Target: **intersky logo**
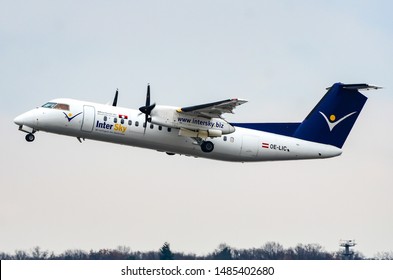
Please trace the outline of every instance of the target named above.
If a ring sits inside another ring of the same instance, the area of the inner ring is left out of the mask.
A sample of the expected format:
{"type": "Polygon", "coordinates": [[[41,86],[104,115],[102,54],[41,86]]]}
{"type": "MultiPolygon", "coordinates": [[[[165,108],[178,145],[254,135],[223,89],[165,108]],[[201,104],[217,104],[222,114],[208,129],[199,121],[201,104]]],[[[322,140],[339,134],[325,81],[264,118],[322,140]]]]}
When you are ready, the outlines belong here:
{"type": "Polygon", "coordinates": [[[338,120],[336,120],[336,116],[332,114],[328,119],[327,117],[323,112],[319,111],[319,113],[323,116],[327,123],[329,127],[330,131],[332,131],[334,127],[344,120],[345,119],[358,112],[355,112],[357,111],[348,114],[348,115],[345,116],[338,120]]]}
{"type": "Polygon", "coordinates": [[[79,113],[73,116],[72,117],[72,113],[69,113],[68,115],[64,112],[63,112],[69,123],[70,121],[71,123],[71,119],[72,120],[79,115],[83,113],[81,112],[79,113]]]}

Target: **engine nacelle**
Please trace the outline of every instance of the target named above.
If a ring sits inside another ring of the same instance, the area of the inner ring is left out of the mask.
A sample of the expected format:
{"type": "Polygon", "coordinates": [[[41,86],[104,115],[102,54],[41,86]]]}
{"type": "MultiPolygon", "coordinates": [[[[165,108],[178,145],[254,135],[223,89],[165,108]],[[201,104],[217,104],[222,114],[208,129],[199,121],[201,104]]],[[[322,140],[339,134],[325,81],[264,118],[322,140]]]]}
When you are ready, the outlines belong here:
{"type": "Polygon", "coordinates": [[[173,122],[174,127],[179,128],[183,128],[191,130],[206,131],[206,132],[211,131],[211,135],[214,137],[219,137],[224,134],[228,134],[234,132],[235,128],[225,120],[221,118],[208,118],[199,116],[195,116],[191,114],[187,114],[183,113],[175,112],[173,122]]]}
{"type": "MultiPolygon", "coordinates": [[[[220,137],[225,134],[229,134],[235,131],[235,128],[225,120],[220,118],[208,118],[194,115],[190,114],[181,113],[177,112],[177,108],[172,106],[161,106],[157,105],[152,111],[150,116],[151,118],[151,123],[164,126],[181,129],[184,129],[196,132],[200,134],[200,136],[189,136],[192,137],[198,137],[202,138],[213,137],[220,137]]],[[[188,135],[192,132],[187,132],[188,135]]]]}
{"type": "Polygon", "coordinates": [[[221,137],[222,135],[222,131],[220,130],[209,129],[208,132],[209,137],[221,137]]]}
{"type": "Polygon", "coordinates": [[[170,106],[166,106],[158,105],[152,110],[151,115],[151,123],[164,126],[175,128],[173,120],[174,120],[174,115],[176,112],[176,107],[170,106]]]}

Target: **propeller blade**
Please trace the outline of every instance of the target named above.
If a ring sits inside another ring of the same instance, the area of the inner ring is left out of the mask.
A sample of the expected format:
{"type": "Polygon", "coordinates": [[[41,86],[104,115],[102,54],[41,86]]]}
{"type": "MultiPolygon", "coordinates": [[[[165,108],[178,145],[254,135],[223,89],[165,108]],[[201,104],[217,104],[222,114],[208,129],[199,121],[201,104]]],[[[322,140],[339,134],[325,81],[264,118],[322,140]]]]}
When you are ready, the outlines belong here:
{"type": "Polygon", "coordinates": [[[146,107],[150,106],[150,84],[148,84],[147,89],[146,103],[146,107]]]}
{"type": "Polygon", "coordinates": [[[156,105],[155,103],[149,106],[143,106],[139,108],[139,110],[141,113],[139,115],[142,113],[148,115],[150,115],[153,109],[154,109],[156,105]]]}
{"type": "Polygon", "coordinates": [[[145,106],[143,106],[139,108],[140,112],[146,115],[146,120],[147,120],[149,115],[150,115],[152,110],[153,110],[156,105],[155,103],[151,105],[150,104],[150,86],[148,83],[147,92],[145,106]]]}
{"type": "Polygon", "coordinates": [[[144,114],[145,114],[144,130],[144,134],[146,131],[147,123],[150,122],[149,119],[151,113],[154,108],[155,108],[156,104],[154,102],[151,106],[150,103],[150,84],[148,84],[147,89],[146,99],[145,106],[140,107],[139,110],[141,112],[139,115],[143,113],[144,114]]]}
{"type": "Polygon", "coordinates": [[[116,89],[116,91],[112,106],[116,107],[117,106],[118,94],[118,89],[116,89]]]}
{"type": "Polygon", "coordinates": [[[143,106],[139,108],[139,111],[144,114],[148,113],[147,112],[147,107],[145,106],[143,106]]]}
{"type": "Polygon", "coordinates": [[[155,107],[156,105],[154,102],[153,104],[148,106],[147,109],[148,114],[150,115],[150,114],[155,107]]]}

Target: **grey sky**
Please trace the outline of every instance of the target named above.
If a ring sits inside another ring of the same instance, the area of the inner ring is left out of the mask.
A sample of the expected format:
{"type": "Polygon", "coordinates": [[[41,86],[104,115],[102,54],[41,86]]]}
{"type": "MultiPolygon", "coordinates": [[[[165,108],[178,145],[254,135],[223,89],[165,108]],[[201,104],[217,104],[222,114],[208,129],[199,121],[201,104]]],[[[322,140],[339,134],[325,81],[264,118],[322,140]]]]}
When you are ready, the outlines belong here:
{"type": "Polygon", "coordinates": [[[392,1],[269,1],[4,1],[0,1],[0,89],[2,108],[0,122],[2,127],[0,169],[0,251],[12,252],[37,246],[58,252],[71,248],[94,249],[128,245],[134,250],[157,249],[167,240],[174,250],[202,254],[212,251],[222,241],[239,248],[257,247],[268,241],[277,241],[287,247],[302,243],[318,242],[328,250],[337,250],[339,238],[355,238],[359,244],[356,249],[370,256],[379,251],[393,250],[393,213],[392,198],[393,136],[391,123],[393,56],[392,1]],[[343,155],[339,158],[317,161],[238,164],[175,156],[171,157],[153,151],[90,141],[80,144],[76,139],[38,132],[35,143],[27,143],[12,121],[15,116],[56,97],[68,97],[105,103],[112,100],[116,87],[120,89],[119,105],[136,108],[144,103],[146,83],[152,83],[152,100],[160,104],[186,106],[233,97],[247,98],[250,102],[238,108],[235,115],[226,116],[231,121],[301,121],[325,93],[324,88],[338,81],[347,83],[366,82],[384,86],[384,91],[366,93],[369,99],[345,145],[343,155]]]}

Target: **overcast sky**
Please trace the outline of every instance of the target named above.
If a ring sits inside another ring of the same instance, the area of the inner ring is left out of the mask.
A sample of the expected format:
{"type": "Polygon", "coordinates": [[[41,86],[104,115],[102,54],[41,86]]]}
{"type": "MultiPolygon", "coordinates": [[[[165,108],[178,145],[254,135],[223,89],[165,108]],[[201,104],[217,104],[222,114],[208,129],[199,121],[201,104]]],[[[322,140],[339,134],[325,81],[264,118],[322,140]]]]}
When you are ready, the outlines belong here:
{"type": "Polygon", "coordinates": [[[391,124],[393,77],[393,5],[391,1],[71,1],[16,1],[0,0],[0,91],[1,97],[0,180],[0,251],[12,252],[37,246],[60,253],[67,249],[85,249],[114,248],[119,245],[130,246],[132,250],[156,250],[167,240],[173,250],[203,254],[213,251],[221,242],[239,248],[259,247],[268,241],[276,241],[287,247],[302,243],[318,243],[330,251],[338,250],[339,239],[356,239],[358,250],[371,257],[379,251],[393,251],[393,133],[391,124]],[[189,106],[234,97],[244,98],[250,101],[236,109],[236,114],[227,116],[227,120],[239,122],[301,121],[325,93],[325,88],[338,81],[346,83],[365,82],[384,86],[384,90],[366,93],[369,99],[346,143],[341,157],[325,160],[264,163],[232,163],[167,155],[155,151],[91,141],[81,144],[74,138],[37,132],[35,142],[28,144],[13,122],[15,116],[58,96],[105,103],[112,100],[116,87],[120,90],[119,105],[135,109],[144,104],[147,83],[151,84],[152,100],[163,105],[189,106]]]}

